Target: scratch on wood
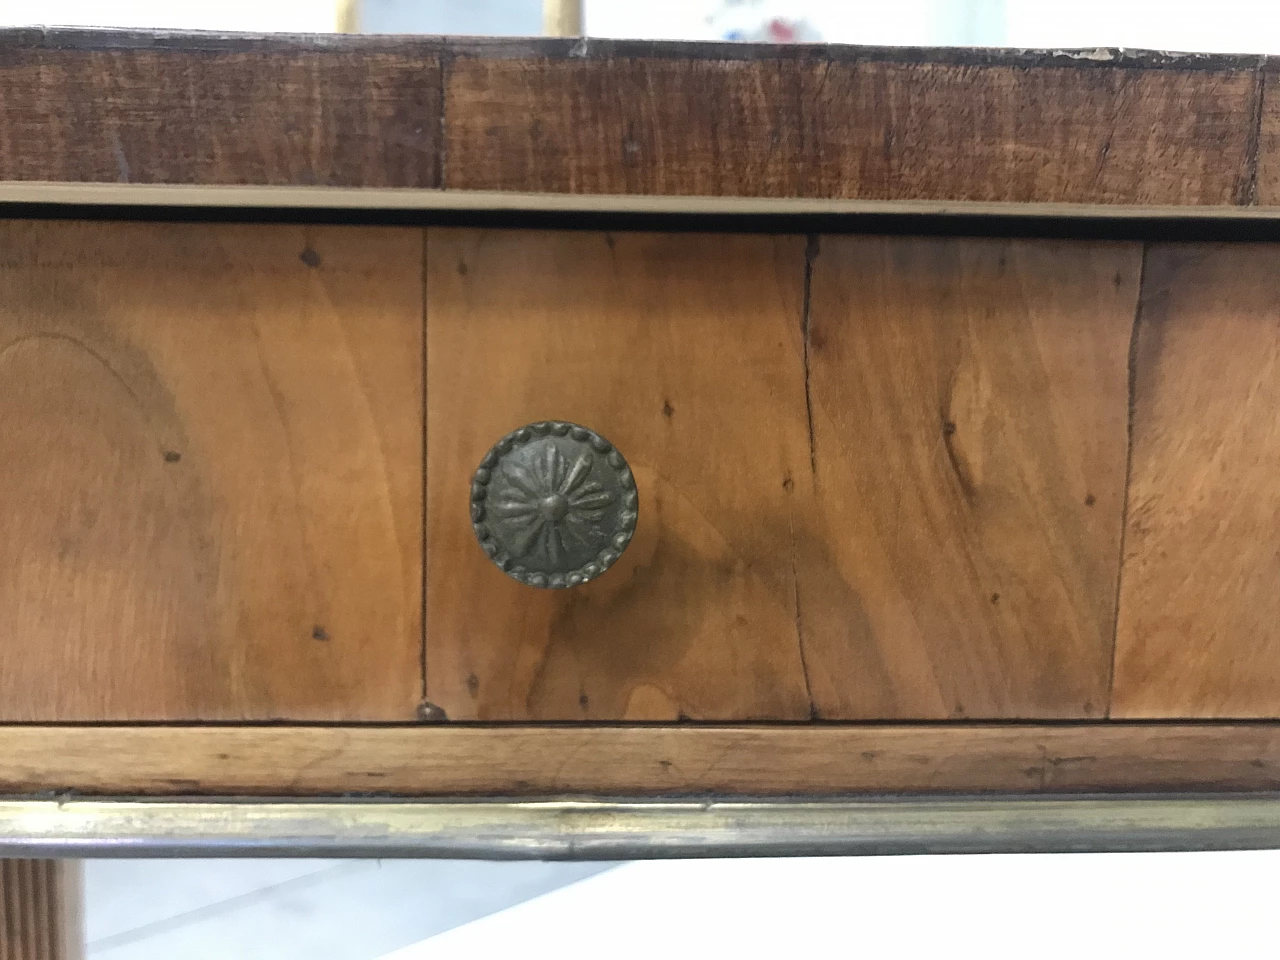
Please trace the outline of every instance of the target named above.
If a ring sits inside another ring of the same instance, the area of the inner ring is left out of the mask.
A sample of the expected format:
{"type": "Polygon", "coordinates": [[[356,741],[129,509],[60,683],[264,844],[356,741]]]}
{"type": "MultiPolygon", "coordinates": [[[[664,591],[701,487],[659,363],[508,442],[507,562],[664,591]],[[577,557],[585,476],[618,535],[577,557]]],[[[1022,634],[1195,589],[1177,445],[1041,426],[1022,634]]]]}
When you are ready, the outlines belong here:
{"type": "Polygon", "coordinates": [[[130,183],[131,169],[119,138],[118,134],[113,132],[112,137],[112,142],[113,152],[117,167],[119,183],[130,183]]]}
{"type": "Polygon", "coordinates": [[[802,325],[804,387],[811,474],[816,478],[816,446],[811,386],[810,363],[811,292],[813,264],[819,251],[819,239],[817,234],[809,234],[806,245],[803,285],[803,302],[802,325]]]}
{"type": "Polygon", "coordinates": [[[453,66],[453,55],[443,51],[440,56],[437,78],[437,90],[438,104],[436,137],[437,145],[432,169],[433,185],[438,189],[446,189],[448,139],[447,135],[448,75],[453,66]]]}
{"type": "Polygon", "coordinates": [[[1139,338],[1146,288],[1149,244],[1144,243],[1142,249],[1133,322],[1130,335],[1127,365],[1128,380],[1127,394],[1126,457],[1120,522],[1119,547],[1111,639],[1111,652],[1107,685],[1107,699],[1104,717],[1110,719],[1115,689],[1115,667],[1118,648],[1118,631],[1121,600],[1132,475],[1139,338]]]}
{"type": "Polygon", "coordinates": [[[1260,143],[1264,111],[1264,101],[1266,85],[1266,74],[1261,64],[1254,72],[1255,88],[1251,103],[1248,136],[1245,145],[1243,168],[1232,199],[1235,204],[1252,206],[1257,204],[1257,191],[1260,143]]]}
{"type": "Polygon", "coordinates": [[[793,514],[789,514],[788,520],[790,537],[791,567],[793,592],[794,618],[798,652],[806,696],[809,706],[810,719],[819,719],[818,709],[813,696],[808,665],[805,652],[796,552],[796,546],[793,514]]]}

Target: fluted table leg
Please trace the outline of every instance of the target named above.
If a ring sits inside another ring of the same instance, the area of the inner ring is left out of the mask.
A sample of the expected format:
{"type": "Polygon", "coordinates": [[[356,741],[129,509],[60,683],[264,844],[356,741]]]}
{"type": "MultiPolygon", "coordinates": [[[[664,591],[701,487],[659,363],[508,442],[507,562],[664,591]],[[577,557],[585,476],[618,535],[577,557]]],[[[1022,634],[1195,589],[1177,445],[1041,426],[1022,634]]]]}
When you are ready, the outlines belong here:
{"type": "Polygon", "coordinates": [[[0,960],[80,960],[84,956],[83,909],[83,881],[80,861],[65,860],[0,859],[0,960]]]}

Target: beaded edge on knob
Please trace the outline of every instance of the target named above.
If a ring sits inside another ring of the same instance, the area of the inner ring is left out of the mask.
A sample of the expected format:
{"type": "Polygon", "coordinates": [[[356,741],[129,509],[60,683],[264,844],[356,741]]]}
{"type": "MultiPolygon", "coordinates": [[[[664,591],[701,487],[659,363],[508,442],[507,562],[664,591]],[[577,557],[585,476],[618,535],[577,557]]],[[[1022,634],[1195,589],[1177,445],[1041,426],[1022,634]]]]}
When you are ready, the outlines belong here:
{"type": "Polygon", "coordinates": [[[481,546],[493,562],[507,575],[529,586],[546,589],[564,589],[593,580],[615,563],[633,538],[638,518],[638,497],[632,472],[624,457],[611,443],[593,430],[568,421],[539,421],[516,429],[502,438],[488,451],[473,475],[470,496],[472,526],[481,546]],[[545,436],[567,436],[590,445],[617,472],[619,484],[623,491],[623,508],[618,515],[619,527],[594,559],[569,572],[549,574],[530,570],[522,566],[499,544],[487,522],[485,504],[494,469],[502,457],[518,447],[545,436]]]}

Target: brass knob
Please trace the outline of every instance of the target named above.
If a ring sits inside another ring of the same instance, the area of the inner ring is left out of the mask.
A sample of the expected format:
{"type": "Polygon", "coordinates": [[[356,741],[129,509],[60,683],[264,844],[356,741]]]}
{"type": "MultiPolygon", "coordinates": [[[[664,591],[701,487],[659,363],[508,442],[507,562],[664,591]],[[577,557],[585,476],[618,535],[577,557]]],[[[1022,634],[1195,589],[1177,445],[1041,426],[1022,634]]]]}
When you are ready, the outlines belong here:
{"type": "Polygon", "coordinates": [[[631,540],[637,522],[638,500],[634,478],[623,456],[608,441],[590,429],[569,422],[545,421],[523,426],[499,440],[484,457],[474,475],[471,488],[471,520],[480,545],[499,568],[518,581],[539,588],[567,588],[596,578],[617,560],[631,540]]]}

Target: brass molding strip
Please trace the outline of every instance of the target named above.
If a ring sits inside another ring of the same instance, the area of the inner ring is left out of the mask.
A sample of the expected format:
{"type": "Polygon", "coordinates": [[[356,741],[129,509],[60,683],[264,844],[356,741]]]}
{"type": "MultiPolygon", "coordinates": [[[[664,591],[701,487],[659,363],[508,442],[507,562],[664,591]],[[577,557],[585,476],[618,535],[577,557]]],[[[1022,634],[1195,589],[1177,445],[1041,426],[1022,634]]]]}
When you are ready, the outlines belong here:
{"type": "Polygon", "coordinates": [[[1280,847],[1280,795],[1225,796],[1022,798],[964,797],[808,801],[630,802],[584,800],[402,802],[371,800],[298,801],[196,800],[0,800],[0,857],[217,857],[240,856],[391,857],[580,860],[711,857],[1259,849],[1280,847]]]}

